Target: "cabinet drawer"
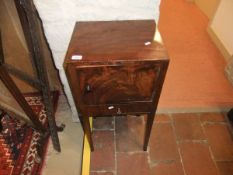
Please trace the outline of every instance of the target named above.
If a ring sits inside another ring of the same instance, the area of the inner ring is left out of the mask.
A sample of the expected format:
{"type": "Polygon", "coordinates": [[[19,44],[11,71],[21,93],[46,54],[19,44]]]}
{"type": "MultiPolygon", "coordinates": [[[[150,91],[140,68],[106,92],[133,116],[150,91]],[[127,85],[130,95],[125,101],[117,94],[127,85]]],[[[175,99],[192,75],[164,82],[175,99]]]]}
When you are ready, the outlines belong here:
{"type": "Polygon", "coordinates": [[[151,112],[152,103],[144,103],[142,104],[127,104],[121,105],[123,104],[117,105],[107,105],[89,106],[83,106],[81,113],[83,113],[90,116],[100,116],[117,115],[135,114],[143,114],[151,112]]]}

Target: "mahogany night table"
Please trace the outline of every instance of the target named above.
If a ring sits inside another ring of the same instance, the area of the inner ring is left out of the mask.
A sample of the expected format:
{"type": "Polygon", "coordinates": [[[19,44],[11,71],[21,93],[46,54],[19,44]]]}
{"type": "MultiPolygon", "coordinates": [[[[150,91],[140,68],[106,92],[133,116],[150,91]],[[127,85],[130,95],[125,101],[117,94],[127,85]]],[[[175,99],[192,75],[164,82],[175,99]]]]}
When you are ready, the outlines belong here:
{"type": "Polygon", "coordinates": [[[129,20],[125,21],[108,21],[80,22],[76,23],[69,46],[64,64],[64,66],[76,107],[80,115],[80,120],[85,133],[86,133],[92,152],[94,149],[90,128],[89,117],[108,116],[120,116],[130,114],[138,115],[143,114],[147,114],[146,128],[144,137],[143,150],[147,150],[147,147],[154,119],[156,110],[169,61],[165,47],[154,39],[156,27],[154,20],[129,20]]]}

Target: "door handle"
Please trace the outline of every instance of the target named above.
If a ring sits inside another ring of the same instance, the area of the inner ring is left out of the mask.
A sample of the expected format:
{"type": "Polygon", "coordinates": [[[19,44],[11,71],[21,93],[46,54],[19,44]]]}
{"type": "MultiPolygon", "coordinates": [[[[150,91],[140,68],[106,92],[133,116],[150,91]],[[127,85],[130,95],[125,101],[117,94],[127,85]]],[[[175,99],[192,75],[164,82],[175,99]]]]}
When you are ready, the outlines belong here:
{"type": "Polygon", "coordinates": [[[85,93],[90,93],[91,91],[92,90],[90,85],[86,85],[85,88],[85,93]]]}

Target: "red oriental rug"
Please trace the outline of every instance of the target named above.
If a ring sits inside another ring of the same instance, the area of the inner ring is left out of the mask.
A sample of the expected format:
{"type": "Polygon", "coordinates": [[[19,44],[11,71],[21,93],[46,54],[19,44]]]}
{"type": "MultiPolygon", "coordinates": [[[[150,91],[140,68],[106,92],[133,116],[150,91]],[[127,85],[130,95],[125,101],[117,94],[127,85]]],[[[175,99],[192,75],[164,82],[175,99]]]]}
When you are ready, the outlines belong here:
{"type": "MultiPolygon", "coordinates": [[[[24,123],[24,124],[18,120],[6,114],[4,114],[1,120],[2,126],[2,130],[0,134],[0,175],[35,175],[40,174],[44,159],[44,156],[40,158],[42,159],[40,163],[37,163],[35,159],[37,154],[37,150],[36,147],[40,138],[40,133],[32,129],[31,127],[24,123]]],[[[38,93],[29,94],[25,95],[25,98],[34,111],[37,115],[44,126],[47,126],[47,118],[45,112],[44,106],[42,102],[42,97],[38,93]]],[[[56,110],[59,94],[58,90],[53,92],[54,111],[56,110]]],[[[43,146],[44,154],[47,149],[48,142],[47,140],[43,146]]],[[[4,111],[0,111],[1,114],[4,111]]]]}

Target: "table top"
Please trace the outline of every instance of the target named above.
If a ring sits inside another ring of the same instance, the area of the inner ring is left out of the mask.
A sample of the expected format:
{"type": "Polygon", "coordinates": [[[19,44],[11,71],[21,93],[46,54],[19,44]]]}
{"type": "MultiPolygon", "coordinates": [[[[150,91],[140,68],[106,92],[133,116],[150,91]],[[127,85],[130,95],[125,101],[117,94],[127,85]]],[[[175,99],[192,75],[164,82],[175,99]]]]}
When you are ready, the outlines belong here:
{"type": "Polygon", "coordinates": [[[125,21],[106,21],[84,22],[80,22],[76,23],[69,46],[66,57],[65,63],[79,62],[88,61],[101,61],[124,60],[155,60],[168,59],[168,56],[166,50],[161,41],[161,38],[158,31],[156,29],[156,25],[154,20],[129,20],[125,21]]]}

